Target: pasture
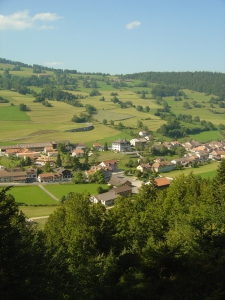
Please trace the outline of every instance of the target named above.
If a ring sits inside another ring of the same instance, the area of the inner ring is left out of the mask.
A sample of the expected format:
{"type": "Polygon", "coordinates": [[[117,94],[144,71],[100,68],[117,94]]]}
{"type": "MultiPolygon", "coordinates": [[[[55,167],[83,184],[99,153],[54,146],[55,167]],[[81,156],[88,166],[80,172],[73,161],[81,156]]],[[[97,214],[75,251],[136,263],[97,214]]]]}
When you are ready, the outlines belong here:
{"type": "Polygon", "coordinates": [[[57,201],[53,199],[38,186],[14,186],[7,192],[10,194],[14,197],[16,202],[18,203],[32,205],[39,205],[54,204],[58,204],[58,201],[57,201]]]}
{"type": "Polygon", "coordinates": [[[31,218],[46,216],[48,216],[54,212],[57,208],[59,206],[19,206],[19,210],[20,210],[24,213],[26,217],[31,218]]]}
{"type": "MultiPolygon", "coordinates": [[[[79,141],[83,141],[89,144],[97,140],[103,143],[107,140],[108,144],[112,141],[124,136],[125,131],[116,129],[112,126],[104,126],[102,123],[103,119],[115,121],[115,126],[120,122],[136,131],[137,120],[141,120],[146,127],[161,139],[168,140],[168,138],[159,135],[155,132],[165,121],[154,115],[157,109],[163,107],[157,104],[155,100],[151,98],[151,88],[138,87],[134,86],[142,82],[138,79],[128,83],[127,87],[117,89],[112,86],[115,76],[111,76],[76,74],[71,76],[77,79],[78,86],[76,91],[70,91],[75,95],[79,94],[85,97],[80,100],[83,105],[90,104],[97,108],[97,112],[93,117],[94,130],[90,131],[73,133],[64,131],[83,126],[83,124],[74,123],[71,120],[74,114],[78,114],[85,111],[85,107],[75,107],[59,101],[50,101],[53,107],[46,107],[40,103],[35,103],[32,94],[22,95],[14,91],[6,90],[0,90],[0,96],[9,100],[9,104],[1,104],[0,117],[0,145],[18,143],[37,142],[41,141],[46,142],[53,140],[63,140],[67,139],[74,143],[79,141]],[[144,108],[149,105],[150,109],[149,113],[137,111],[135,107],[131,107],[123,109],[117,104],[111,102],[112,97],[111,92],[115,92],[118,94],[117,98],[123,102],[130,101],[136,106],[140,104],[144,108]],[[91,88],[84,88],[83,83],[84,78],[92,78],[97,80],[98,89],[101,95],[93,97],[90,97],[91,88]],[[30,111],[26,112],[21,112],[17,109],[20,103],[24,103],[29,107],[30,111]],[[142,99],[137,91],[147,90],[146,99],[142,99]],[[107,76],[111,84],[108,84],[104,81],[107,76]],[[103,96],[105,97],[105,101],[98,101],[103,96]],[[15,105],[11,107],[11,102],[15,105]]],[[[175,114],[190,114],[193,116],[199,116],[201,120],[211,121],[214,125],[223,124],[225,120],[225,114],[214,114],[209,111],[210,105],[209,101],[212,95],[207,95],[189,90],[183,89],[188,98],[179,102],[174,101],[174,97],[164,97],[175,114]],[[191,109],[185,110],[182,104],[186,101],[191,105],[191,109]],[[195,108],[192,104],[193,100],[202,105],[202,108],[195,108]]],[[[206,141],[210,139],[220,139],[221,137],[217,130],[212,132],[206,132],[188,137],[201,141],[206,141]]],[[[21,76],[29,76],[34,75],[32,68],[22,68],[22,71],[10,71],[10,74],[21,76]]],[[[12,69],[13,65],[0,64],[0,74],[3,74],[6,68],[12,69]]],[[[31,86],[30,88],[39,93],[42,89],[39,87],[31,86]]],[[[215,109],[220,112],[224,111],[215,104],[215,109]]],[[[47,71],[47,74],[53,75],[53,72],[47,71]]],[[[128,131],[125,136],[128,138],[128,131]]]]}
{"type": "Polygon", "coordinates": [[[209,164],[207,164],[203,166],[200,166],[196,168],[186,168],[182,170],[176,170],[169,172],[165,173],[161,173],[162,176],[165,176],[175,178],[175,177],[180,175],[181,174],[187,175],[192,172],[193,174],[202,176],[202,178],[211,178],[215,176],[219,163],[217,162],[212,162],[209,164]]]}
{"type": "Polygon", "coordinates": [[[15,122],[22,121],[30,121],[30,118],[25,111],[20,111],[19,107],[17,106],[4,106],[0,104],[0,120],[3,121],[17,121],[15,122]]]}
{"type": "Polygon", "coordinates": [[[108,185],[104,184],[55,184],[53,185],[46,185],[44,186],[46,189],[47,190],[59,199],[71,192],[76,193],[80,193],[87,192],[91,194],[92,195],[97,194],[97,188],[100,186],[106,189],[108,185]]]}

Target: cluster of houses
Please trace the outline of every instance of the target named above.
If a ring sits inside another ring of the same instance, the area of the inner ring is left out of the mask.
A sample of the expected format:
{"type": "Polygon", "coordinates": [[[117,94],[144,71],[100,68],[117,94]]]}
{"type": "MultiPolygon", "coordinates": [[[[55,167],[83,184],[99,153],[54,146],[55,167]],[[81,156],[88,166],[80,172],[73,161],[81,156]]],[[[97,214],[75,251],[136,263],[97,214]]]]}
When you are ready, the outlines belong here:
{"type": "MultiPolygon", "coordinates": [[[[70,180],[73,176],[72,172],[62,167],[56,168],[55,163],[57,153],[57,146],[60,142],[64,144],[71,156],[81,157],[85,154],[86,147],[84,142],[77,143],[73,148],[69,141],[54,141],[46,143],[18,144],[14,146],[2,146],[0,150],[0,155],[11,156],[25,159],[29,156],[35,166],[44,166],[48,161],[53,171],[47,173],[37,174],[37,168],[32,167],[23,171],[19,168],[8,169],[0,165],[0,182],[14,182],[21,183],[38,181],[42,183],[53,182],[60,182],[70,180]]],[[[151,173],[151,172],[164,173],[174,170],[177,165],[188,167],[194,163],[203,162],[207,160],[220,160],[225,157],[225,142],[214,141],[207,143],[200,143],[193,140],[188,142],[182,143],[175,141],[154,144],[153,147],[158,150],[164,147],[171,149],[175,147],[182,146],[186,151],[184,157],[175,159],[168,161],[162,157],[156,158],[152,164],[148,164],[140,163],[137,167],[137,171],[151,173]]],[[[111,205],[117,197],[121,195],[125,196],[134,192],[134,183],[128,180],[124,177],[117,176],[113,173],[118,171],[118,160],[106,160],[86,171],[85,172],[88,182],[88,177],[98,171],[102,171],[105,181],[113,187],[109,192],[93,196],[90,200],[94,203],[102,202],[105,205],[111,205]]],[[[115,152],[130,152],[132,147],[136,147],[142,145],[146,146],[148,141],[153,140],[152,136],[147,134],[145,131],[141,131],[138,138],[128,141],[124,138],[113,142],[109,149],[115,152]]],[[[161,189],[169,186],[171,179],[164,177],[160,177],[156,179],[157,186],[161,189]]],[[[100,143],[96,142],[92,148],[98,151],[103,151],[104,147],[100,143]]]]}

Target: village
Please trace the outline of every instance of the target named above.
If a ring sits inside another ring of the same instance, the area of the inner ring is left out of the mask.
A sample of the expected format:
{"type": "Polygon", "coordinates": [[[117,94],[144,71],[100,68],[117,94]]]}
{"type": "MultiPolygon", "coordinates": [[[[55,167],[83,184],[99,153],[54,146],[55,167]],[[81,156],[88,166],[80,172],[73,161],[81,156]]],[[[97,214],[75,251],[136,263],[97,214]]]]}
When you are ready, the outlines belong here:
{"type": "MultiPolygon", "coordinates": [[[[135,154],[139,157],[136,162],[136,170],[141,174],[148,174],[154,179],[158,189],[168,188],[173,178],[163,176],[162,173],[167,173],[178,168],[189,168],[212,161],[219,161],[225,157],[225,142],[214,141],[207,143],[201,143],[193,140],[183,143],[177,141],[165,142],[154,142],[153,136],[144,131],[140,131],[137,137],[127,141],[126,138],[113,141],[111,146],[107,146],[107,150],[116,153],[135,154]],[[175,158],[170,161],[162,157],[155,157],[151,163],[146,163],[141,153],[140,149],[144,149],[149,146],[151,140],[151,146],[156,152],[163,148],[170,150],[179,147],[183,149],[184,157],[175,158]]],[[[37,183],[58,183],[69,182],[73,179],[75,172],[62,166],[57,165],[58,145],[63,145],[71,157],[75,157],[79,159],[84,157],[86,150],[89,157],[94,153],[104,151],[104,146],[97,142],[93,144],[91,149],[87,149],[84,142],[79,142],[75,144],[71,144],[67,139],[63,141],[56,141],[25,144],[18,144],[14,146],[2,146],[0,150],[0,155],[8,157],[26,160],[28,157],[32,165],[24,170],[20,166],[9,169],[4,166],[0,166],[0,183],[4,184],[13,183],[22,184],[37,183]],[[52,170],[49,172],[43,171],[47,163],[52,170]],[[42,172],[38,172],[41,168],[42,172]]],[[[97,172],[101,172],[104,178],[104,182],[110,186],[109,190],[96,195],[91,196],[90,201],[94,203],[101,203],[106,206],[113,205],[116,198],[121,195],[125,196],[133,193],[137,193],[142,184],[151,184],[150,180],[144,181],[140,178],[131,175],[118,167],[118,160],[114,159],[109,159],[93,165],[88,169],[84,171],[86,177],[85,181],[88,183],[91,176],[97,172]]]]}

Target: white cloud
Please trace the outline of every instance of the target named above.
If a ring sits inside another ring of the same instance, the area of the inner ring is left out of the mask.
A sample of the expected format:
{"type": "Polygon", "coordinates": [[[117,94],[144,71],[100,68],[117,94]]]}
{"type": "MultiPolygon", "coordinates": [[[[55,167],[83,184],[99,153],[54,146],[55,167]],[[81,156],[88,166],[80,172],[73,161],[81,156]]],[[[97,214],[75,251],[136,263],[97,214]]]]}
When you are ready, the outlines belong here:
{"type": "Polygon", "coordinates": [[[62,65],[65,63],[61,62],[46,62],[43,64],[53,66],[58,65],[62,65]]]}
{"type": "Polygon", "coordinates": [[[36,14],[33,18],[33,20],[51,21],[54,21],[58,19],[63,18],[59,16],[58,17],[56,13],[39,13],[41,14],[36,14]]]}
{"type": "Polygon", "coordinates": [[[38,29],[43,30],[50,29],[54,29],[54,26],[51,26],[43,25],[39,27],[38,28],[38,29]]]}
{"type": "Polygon", "coordinates": [[[126,26],[127,29],[130,30],[141,25],[142,24],[138,21],[135,21],[128,23],[126,26]]]}
{"type": "Polygon", "coordinates": [[[43,25],[38,27],[36,22],[38,22],[38,21],[43,23],[56,21],[58,19],[63,18],[54,13],[43,13],[37,14],[33,17],[29,15],[29,11],[27,10],[23,10],[25,11],[20,11],[16,12],[13,14],[6,16],[0,14],[0,30],[4,30],[8,29],[15,30],[22,30],[31,28],[46,29],[51,29],[54,27],[50,26],[46,26],[44,23],[43,25]]]}

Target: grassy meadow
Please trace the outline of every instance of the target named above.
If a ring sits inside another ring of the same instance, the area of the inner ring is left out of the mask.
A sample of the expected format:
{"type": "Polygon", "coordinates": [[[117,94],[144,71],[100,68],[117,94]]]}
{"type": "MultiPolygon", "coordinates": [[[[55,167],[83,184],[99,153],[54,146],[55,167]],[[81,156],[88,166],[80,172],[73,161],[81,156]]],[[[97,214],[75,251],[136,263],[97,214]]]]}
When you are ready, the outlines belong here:
{"type": "Polygon", "coordinates": [[[18,203],[30,205],[41,205],[58,204],[58,201],[57,201],[52,198],[46,193],[38,186],[15,186],[10,189],[8,193],[12,195],[18,203]]]}
{"type": "Polygon", "coordinates": [[[215,176],[219,163],[217,162],[212,162],[209,164],[204,165],[196,168],[186,168],[182,170],[176,170],[166,173],[161,173],[162,176],[165,176],[173,178],[181,174],[187,175],[192,172],[193,174],[197,175],[201,175],[202,178],[211,178],[215,176]]]}
{"type": "Polygon", "coordinates": [[[45,185],[46,190],[47,190],[59,199],[71,192],[78,193],[88,192],[89,193],[92,195],[97,194],[97,188],[100,186],[104,188],[107,188],[107,185],[101,184],[57,184],[55,185],[45,185]]]}

